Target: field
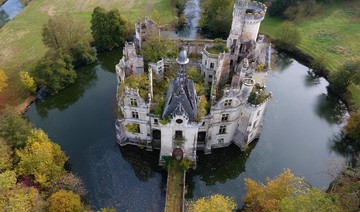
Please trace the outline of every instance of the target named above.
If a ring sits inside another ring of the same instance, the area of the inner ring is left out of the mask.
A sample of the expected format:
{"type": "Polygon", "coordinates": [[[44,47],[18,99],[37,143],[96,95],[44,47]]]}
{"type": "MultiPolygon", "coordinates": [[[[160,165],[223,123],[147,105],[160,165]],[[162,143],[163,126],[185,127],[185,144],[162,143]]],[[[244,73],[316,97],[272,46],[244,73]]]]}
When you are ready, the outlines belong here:
{"type": "MultiPolygon", "coordinates": [[[[138,18],[143,18],[146,16],[150,16],[155,9],[161,13],[161,23],[171,23],[176,20],[174,9],[171,0],[113,0],[109,1],[91,0],[33,0],[22,12],[0,30],[0,69],[4,70],[9,78],[8,85],[0,95],[0,109],[7,104],[15,106],[21,104],[29,95],[20,84],[18,75],[19,71],[23,70],[27,71],[34,67],[39,59],[45,54],[46,49],[42,42],[41,31],[43,26],[51,16],[67,13],[75,15],[83,19],[90,25],[91,13],[94,7],[99,6],[109,9],[119,9],[122,15],[132,22],[136,22],[138,18]]],[[[90,30],[85,36],[91,39],[90,30]]]]}
{"type": "MultiPolygon", "coordinates": [[[[360,41],[360,1],[356,0],[344,1],[340,3],[321,5],[319,11],[315,17],[308,17],[303,19],[296,23],[296,25],[301,33],[303,38],[298,48],[315,58],[318,58],[324,56],[327,61],[326,67],[331,71],[335,71],[342,65],[344,61],[351,59],[360,59],[360,41]]],[[[268,15],[262,23],[260,32],[274,37],[277,26],[281,24],[282,20],[271,18],[268,15]]],[[[351,86],[350,89],[355,103],[360,107],[360,87],[351,86]]]]}

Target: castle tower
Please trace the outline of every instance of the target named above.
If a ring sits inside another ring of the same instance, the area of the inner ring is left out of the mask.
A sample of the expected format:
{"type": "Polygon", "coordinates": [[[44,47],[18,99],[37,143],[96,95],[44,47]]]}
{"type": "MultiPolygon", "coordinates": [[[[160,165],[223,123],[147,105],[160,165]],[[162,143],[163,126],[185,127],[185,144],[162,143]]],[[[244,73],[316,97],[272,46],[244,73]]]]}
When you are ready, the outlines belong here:
{"type": "Polygon", "coordinates": [[[231,30],[229,36],[227,40],[227,47],[231,50],[236,46],[239,38],[242,32],[243,25],[244,19],[245,14],[247,5],[249,0],[236,0],[235,5],[234,3],[233,16],[231,30]]]}

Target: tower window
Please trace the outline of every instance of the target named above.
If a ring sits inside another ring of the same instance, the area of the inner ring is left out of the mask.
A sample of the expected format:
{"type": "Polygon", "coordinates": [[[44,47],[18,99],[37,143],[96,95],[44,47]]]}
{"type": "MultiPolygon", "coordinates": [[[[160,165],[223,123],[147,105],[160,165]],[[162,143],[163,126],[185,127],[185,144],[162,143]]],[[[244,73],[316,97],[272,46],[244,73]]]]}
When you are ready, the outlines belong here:
{"type": "Polygon", "coordinates": [[[220,138],[219,140],[218,138],[218,143],[221,144],[225,143],[224,142],[224,138],[220,138]]]}
{"type": "Polygon", "coordinates": [[[225,99],[224,106],[231,106],[232,102],[232,100],[230,99],[226,100],[225,99]]]}
{"type": "Polygon", "coordinates": [[[136,124],[136,132],[139,133],[140,133],[140,125],[138,124],[136,124]]]}
{"type": "Polygon", "coordinates": [[[221,122],[222,121],[223,122],[228,121],[229,115],[230,114],[222,114],[221,122]]]}
{"type": "Polygon", "coordinates": [[[158,124],[158,119],[154,119],[154,124],[158,124]]]}
{"type": "Polygon", "coordinates": [[[138,112],[132,111],[132,118],[134,118],[138,119],[139,117],[139,116],[138,112]]]}
{"type": "Polygon", "coordinates": [[[225,134],[226,132],[226,127],[227,126],[224,125],[220,126],[219,130],[219,134],[225,134]]]}
{"type": "Polygon", "coordinates": [[[214,68],[214,63],[210,63],[210,68],[214,68]]]}
{"type": "Polygon", "coordinates": [[[137,100],[133,98],[131,98],[130,101],[130,105],[133,106],[137,106],[137,100]]]}

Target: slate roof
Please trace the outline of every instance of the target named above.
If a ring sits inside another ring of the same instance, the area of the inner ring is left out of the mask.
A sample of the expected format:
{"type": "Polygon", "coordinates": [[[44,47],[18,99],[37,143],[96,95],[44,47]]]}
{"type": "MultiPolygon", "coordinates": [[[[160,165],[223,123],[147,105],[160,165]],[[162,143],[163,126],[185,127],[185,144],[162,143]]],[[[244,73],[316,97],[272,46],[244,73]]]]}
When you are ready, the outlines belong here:
{"type": "Polygon", "coordinates": [[[191,122],[196,117],[197,109],[197,98],[195,89],[193,81],[187,79],[186,69],[186,65],[190,59],[187,58],[185,50],[181,50],[179,58],[177,60],[179,67],[177,74],[176,79],[170,81],[167,92],[166,99],[164,107],[163,116],[161,117],[165,118],[170,115],[177,114],[186,114],[191,122]]]}

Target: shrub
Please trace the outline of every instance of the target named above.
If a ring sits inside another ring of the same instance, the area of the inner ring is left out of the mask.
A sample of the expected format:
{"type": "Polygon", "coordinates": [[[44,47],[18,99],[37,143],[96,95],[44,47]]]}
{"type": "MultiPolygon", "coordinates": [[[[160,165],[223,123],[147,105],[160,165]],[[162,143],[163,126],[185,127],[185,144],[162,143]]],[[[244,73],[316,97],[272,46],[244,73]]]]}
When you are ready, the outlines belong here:
{"type": "Polygon", "coordinates": [[[35,81],[33,77],[28,74],[30,73],[23,71],[21,71],[20,74],[20,79],[22,83],[25,87],[31,94],[35,94],[36,92],[36,85],[35,81]]]}

